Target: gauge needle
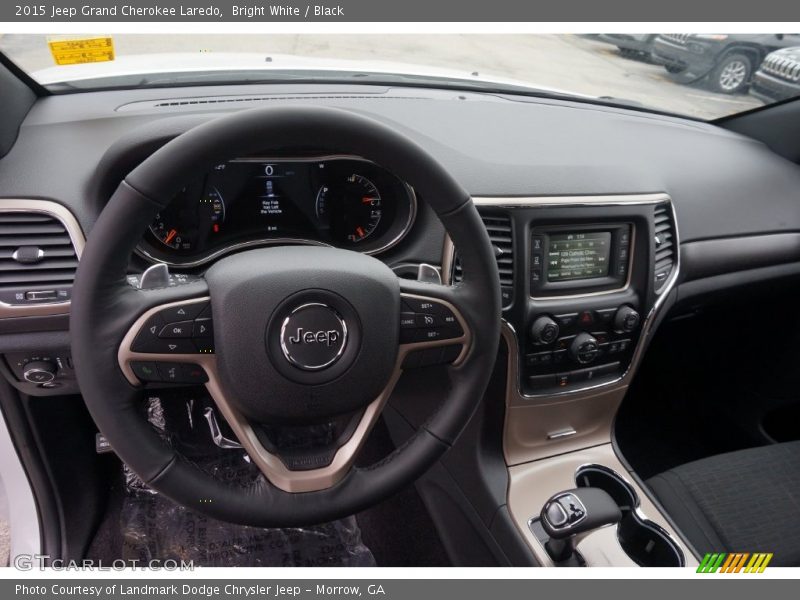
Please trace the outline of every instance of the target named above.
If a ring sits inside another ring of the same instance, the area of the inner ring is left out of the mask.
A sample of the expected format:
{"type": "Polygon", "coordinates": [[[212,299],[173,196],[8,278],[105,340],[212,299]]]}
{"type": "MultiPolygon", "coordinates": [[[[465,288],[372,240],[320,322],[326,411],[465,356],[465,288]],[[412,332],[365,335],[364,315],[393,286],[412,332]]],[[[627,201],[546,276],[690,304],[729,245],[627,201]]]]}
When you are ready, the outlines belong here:
{"type": "Polygon", "coordinates": [[[171,229],[163,241],[167,244],[169,244],[172,239],[177,235],[177,230],[175,229],[171,229]]]}
{"type": "Polygon", "coordinates": [[[365,233],[363,229],[364,228],[358,227],[356,230],[357,233],[359,237],[363,238],[365,233]]]}
{"type": "Polygon", "coordinates": [[[377,198],[371,197],[362,197],[362,203],[367,204],[369,204],[375,200],[377,198]]]}

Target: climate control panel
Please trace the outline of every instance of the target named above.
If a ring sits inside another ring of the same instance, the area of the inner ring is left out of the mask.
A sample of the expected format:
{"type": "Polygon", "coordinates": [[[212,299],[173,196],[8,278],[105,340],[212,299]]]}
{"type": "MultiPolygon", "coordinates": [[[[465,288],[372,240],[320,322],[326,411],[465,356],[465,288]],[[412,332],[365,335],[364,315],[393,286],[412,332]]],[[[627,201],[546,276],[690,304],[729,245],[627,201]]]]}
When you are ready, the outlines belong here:
{"type": "Polygon", "coordinates": [[[629,304],[622,305],[586,307],[581,310],[566,312],[555,311],[534,313],[526,335],[522,360],[522,383],[525,393],[536,393],[553,392],[565,388],[572,389],[612,380],[622,375],[630,363],[634,349],[638,340],[641,318],[636,306],[629,304]]]}

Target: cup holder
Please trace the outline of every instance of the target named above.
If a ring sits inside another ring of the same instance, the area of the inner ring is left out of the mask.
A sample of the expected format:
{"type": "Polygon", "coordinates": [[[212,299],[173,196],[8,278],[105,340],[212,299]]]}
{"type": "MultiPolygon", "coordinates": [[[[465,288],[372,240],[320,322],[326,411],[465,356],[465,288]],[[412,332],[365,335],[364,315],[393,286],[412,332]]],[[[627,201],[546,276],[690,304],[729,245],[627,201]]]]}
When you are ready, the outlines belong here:
{"type": "Polygon", "coordinates": [[[623,516],[617,527],[617,537],[622,548],[635,563],[643,567],[680,567],[685,565],[683,552],[660,526],[638,514],[639,498],[634,488],[614,471],[600,465],[585,465],[576,471],[576,487],[597,487],[607,492],[620,508],[623,516]]]}

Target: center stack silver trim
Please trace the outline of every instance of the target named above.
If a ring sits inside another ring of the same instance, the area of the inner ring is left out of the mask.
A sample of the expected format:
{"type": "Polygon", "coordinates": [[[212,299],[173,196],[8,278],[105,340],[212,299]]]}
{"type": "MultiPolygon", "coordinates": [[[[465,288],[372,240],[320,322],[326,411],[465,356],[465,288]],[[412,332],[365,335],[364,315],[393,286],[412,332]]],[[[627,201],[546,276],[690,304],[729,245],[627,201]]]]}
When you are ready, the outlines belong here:
{"type": "MultiPolygon", "coordinates": [[[[526,197],[476,197],[472,200],[477,207],[488,207],[512,210],[522,208],[622,206],[655,205],[665,203],[669,205],[675,233],[676,261],[669,278],[657,295],[657,299],[643,321],[641,334],[628,370],[616,379],[605,382],[539,394],[527,394],[523,392],[519,365],[520,355],[518,334],[511,323],[503,318],[501,332],[509,347],[508,391],[510,403],[517,404],[548,403],[560,398],[571,399],[578,395],[595,392],[602,389],[612,389],[628,385],[640,363],[647,338],[652,334],[652,328],[678,278],[680,269],[680,245],[677,219],[671,198],[664,192],[650,194],[586,196],[526,197]]],[[[450,285],[452,281],[452,269],[456,250],[448,235],[443,248],[442,271],[445,284],[450,285]]],[[[592,298],[596,293],[569,296],[573,298],[592,298]]],[[[519,281],[514,285],[525,285],[519,281]]]]}

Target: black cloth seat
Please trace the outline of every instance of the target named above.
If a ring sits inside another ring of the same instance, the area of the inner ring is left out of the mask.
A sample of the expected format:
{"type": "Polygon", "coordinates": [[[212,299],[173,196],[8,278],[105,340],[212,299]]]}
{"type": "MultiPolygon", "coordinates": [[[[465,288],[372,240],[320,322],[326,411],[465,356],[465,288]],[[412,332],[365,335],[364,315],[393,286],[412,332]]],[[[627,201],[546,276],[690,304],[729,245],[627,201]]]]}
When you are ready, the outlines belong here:
{"type": "Polygon", "coordinates": [[[800,441],[766,446],[723,454],[682,465],[651,478],[647,483],[677,526],[701,556],[708,552],[773,552],[772,566],[800,566],[800,441]]]}

